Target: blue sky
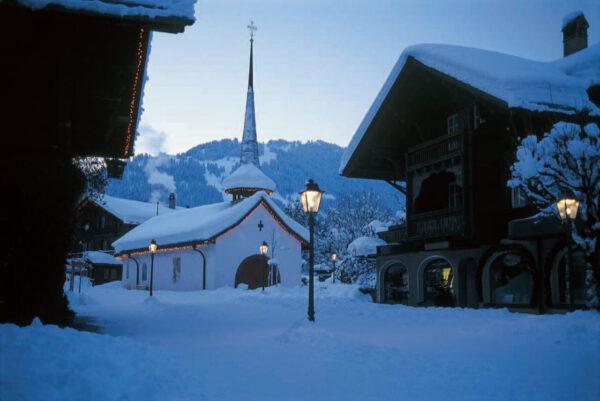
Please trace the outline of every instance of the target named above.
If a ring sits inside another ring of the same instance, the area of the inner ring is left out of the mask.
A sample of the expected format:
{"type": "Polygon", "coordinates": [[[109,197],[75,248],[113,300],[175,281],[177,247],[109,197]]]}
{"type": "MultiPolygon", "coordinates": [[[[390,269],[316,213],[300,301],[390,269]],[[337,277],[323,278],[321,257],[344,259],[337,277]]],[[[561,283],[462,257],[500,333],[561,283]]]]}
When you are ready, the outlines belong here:
{"type": "Polygon", "coordinates": [[[562,57],[561,23],[563,16],[574,10],[583,10],[590,24],[589,44],[600,42],[600,1],[505,0],[489,1],[461,0],[365,1],[264,0],[208,1],[198,0],[196,7],[196,23],[181,35],[154,33],[145,91],[142,120],[136,153],[163,151],[170,153],[182,152],[197,144],[222,138],[241,137],[248,71],[249,36],[246,27],[252,18],[258,27],[255,44],[255,96],[259,141],[279,138],[302,141],[320,139],[346,146],[404,47],[420,43],[445,43],[484,48],[539,60],[552,60],[562,57]]]}

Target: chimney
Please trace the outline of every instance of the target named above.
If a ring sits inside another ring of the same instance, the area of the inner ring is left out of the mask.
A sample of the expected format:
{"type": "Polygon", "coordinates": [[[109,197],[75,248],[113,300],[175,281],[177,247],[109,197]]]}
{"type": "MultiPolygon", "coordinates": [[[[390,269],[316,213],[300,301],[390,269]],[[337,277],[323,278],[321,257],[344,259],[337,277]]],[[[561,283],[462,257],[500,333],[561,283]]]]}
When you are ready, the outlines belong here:
{"type": "Polygon", "coordinates": [[[563,55],[566,57],[588,47],[588,39],[587,30],[589,25],[582,11],[576,11],[569,14],[563,18],[562,32],[563,34],[563,55]]]}
{"type": "Polygon", "coordinates": [[[171,209],[175,209],[176,207],[176,200],[175,193],[171,193],[169,194],[168,203],[168,207],[171,209]]]}

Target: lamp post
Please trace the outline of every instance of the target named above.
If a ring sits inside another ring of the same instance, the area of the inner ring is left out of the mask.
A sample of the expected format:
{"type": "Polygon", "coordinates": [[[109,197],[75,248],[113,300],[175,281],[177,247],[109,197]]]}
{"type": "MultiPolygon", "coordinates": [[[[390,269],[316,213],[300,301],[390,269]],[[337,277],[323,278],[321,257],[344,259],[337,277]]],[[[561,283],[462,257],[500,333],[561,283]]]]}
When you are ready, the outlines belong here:
{"type": "Polygon", "coordinates": [[[321,198],[323,193],[319,188],[318,184],[311,179],[309,179],[304,190],[300,194],[303,211],[308,214],[309,220],[310,246],[309,244],[309,289],[308,312],[308,320],[314,322],[314,258],[314,223],[315,217],[319,210],[321,198]]]}
{"type": "Polygon", "coordinates": [[[262,285],[262,291],[264,291],[265,287],[265,282],[267,269],[266,267],[267,263],[266,260],[266,256],[268,252],[269,246],[264,240],[259,247],[260,254],[263,256],[263,264],[262,285]]]}
{"type": "Polygon", "coordinates": [[[155,240],[153,239],[152,239],[149,245],[149,249],[151,257],[150,281],[150,295],[152,298],[153,294],[153,273],[154,257],[157,250],[158,246],[155,240]]]}
{"type": "Polygon", "coordinates": [[[575,198],[565,193],[558,201],[556,205],[561,219],[564,224],[563,225],[565,232],[567,242],[568,270],[568,280],[567,282],[569,287],[568,291],[569,297],[569,310],[574,311],[574,287],[573,282],[574,270],[572,254],[572,221],[576,218],[579,205],[579,201],[575,198]]]}
{"type": "Polygon", "coordinates": [[[332,283],[335,283],[335,277],[336,265],[337,255],[335,251],[333,252],[332,252],[330,256],[332,263],[332,283]]]}

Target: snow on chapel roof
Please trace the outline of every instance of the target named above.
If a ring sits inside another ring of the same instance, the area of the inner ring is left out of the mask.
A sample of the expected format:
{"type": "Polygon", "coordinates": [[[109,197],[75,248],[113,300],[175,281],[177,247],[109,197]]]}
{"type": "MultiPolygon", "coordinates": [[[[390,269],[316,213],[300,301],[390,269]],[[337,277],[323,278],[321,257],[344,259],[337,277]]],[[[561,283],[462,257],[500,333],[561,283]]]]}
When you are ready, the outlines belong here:
{"type": "Polygon", "coordinates": [[[155,239],[160,247],[199,243],[214,240],[231,228],[237,225],[261,203],[271,210],[278,220],[303,242],[308,242],[308,230],[286,215],[274,202],[269,196],[262,192],[258,192],[253,195],[238,202],[226,202],[211,204],[183,210],[176,213],[160,215],[148,220],[127,233],[112,244],[117,253],[124,253],[128,251],[145,250],[152,239],[155,239]]]}
{"type": "Polygon", "coordinates": [[[38,10],[53,6],[56,7],[62,7],[68,10],[72,10],[123,17],[130,16],[153,18],[160,17],[176,17],[194,21],[194,5],[197,0],[17,0],[18,3],[34,10],[38,10]]]}
{"type": "Polygon", "coordinates": [[[560,60],[549,62],[541,62],[483,49],[441,44],[422,44],[406,48],[396,63],[380,91],[358,128],[341,159],[339,172],[342,173],[361,140],[410,57],[429,67],[503,101],[511,108],[520,108],[536,111],[543,111],[571,114],[586,108],[594,115],[600,115],[600,109],[589,100],[587,89],[599,79],[597,66],[600,60],[600,44],[596,44],[560,60]]]}
{"type": "Polygon", "coordinates": [[[245,188],[252,189],[260,189],[265,190],[270,193],[274,192],[276,189],[276,183],[270,178],[258,167],[253,164],[243,164],[234,171],[234,172],[222,181],[223,187],[226,193],[230,193],[232,190],[245,188]]]}
{"type": "MultiPolygon", "coordinates": [[[[157,203],[144,202],[109,196],[105,194],[101,200],[87,199],[109,212],[122,221],[127,224],[140,224],[149,219],[156,216],[157,212],[157,203]]],[[[166,206],[159,204],[158,207],[158,215],[167,214],[184,209],[185,208],[178,207],[174,209],[169,208],[166,206]]]]}

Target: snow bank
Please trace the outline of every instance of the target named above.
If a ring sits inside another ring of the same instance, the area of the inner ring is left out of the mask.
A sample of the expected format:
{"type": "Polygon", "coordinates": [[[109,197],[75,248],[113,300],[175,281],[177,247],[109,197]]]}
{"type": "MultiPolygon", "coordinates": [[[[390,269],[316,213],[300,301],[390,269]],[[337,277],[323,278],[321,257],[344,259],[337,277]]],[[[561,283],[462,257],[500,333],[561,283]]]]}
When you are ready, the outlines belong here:
{"type": "Polygon", "coordinates": [[[74,10],[78,10],[116,16],[140,16],[152,18],[159,17],[179,17],[194,20],[194,5],[197,0],[17,0],[17,2],[34,10],[38,10],[51,6],[59,6],[74,10]]]}
{"type": "Polygon", "coordinates": [[[0,365],[0,399],[9,401],[86,400],[202,400],[201,384],[187,372],[179,363],[160,348],[152,347],[127,338],[78,331],[73,329],[41,324],[37,319],[31,326],[22,328],[9,324],[0,325],[0,353],[2,361],[0,365]]]}

